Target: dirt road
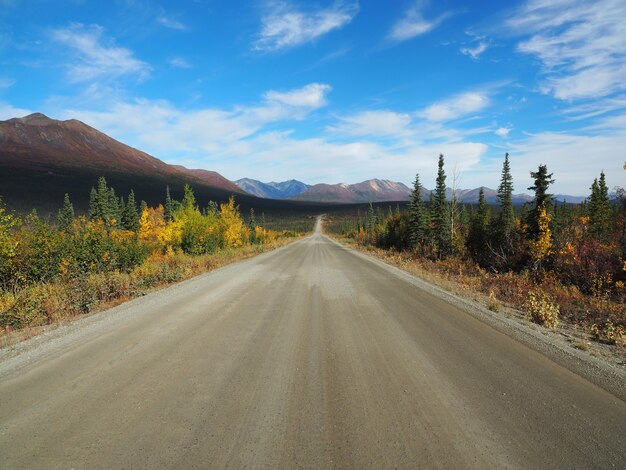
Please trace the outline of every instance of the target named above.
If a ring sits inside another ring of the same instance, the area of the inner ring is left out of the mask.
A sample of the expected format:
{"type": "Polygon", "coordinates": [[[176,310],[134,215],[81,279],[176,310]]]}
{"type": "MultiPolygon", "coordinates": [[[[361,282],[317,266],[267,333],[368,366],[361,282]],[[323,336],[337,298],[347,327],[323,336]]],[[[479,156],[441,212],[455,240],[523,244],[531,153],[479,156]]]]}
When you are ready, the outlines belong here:
{"type": "Polygon", "coordinates": [[[0,361],[0,468],[571,468],[623,468],[626,464],[626,403],[470,315],[317,233],[282,249],[210,273],[87,319],[0,361]]]}

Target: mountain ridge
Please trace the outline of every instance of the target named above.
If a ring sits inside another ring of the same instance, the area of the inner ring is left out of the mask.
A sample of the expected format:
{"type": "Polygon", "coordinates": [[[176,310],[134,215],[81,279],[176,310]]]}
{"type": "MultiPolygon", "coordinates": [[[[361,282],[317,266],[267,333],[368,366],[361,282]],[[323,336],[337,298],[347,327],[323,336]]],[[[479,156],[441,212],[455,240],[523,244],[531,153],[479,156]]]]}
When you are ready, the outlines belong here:
{"type": "Polygon", "coordinates": [[[172,197],[182,199],[184,184],[192,185],[199,204],[203,206],[210,201],[222,202],[234,195],[244,211],[252,207],[271,210],[279,207],[288,208],[299,206],[293,202],[279,203],[249,195],[218,173],[207,170],[196,170],[168,164],[157,158],[123,143],[80,121],[73,119],[63,121],[50,118],[41,113],[34,113],[27,116],[0,121],[0,194],[7,205],[20,212],[28,212],[34,208],[44,214],[54,214],[62,204],[64,194],[68,192],[78,213],[85,212],[88,206],[89,193],[99,177],[103,175],[119,195],[126,195],[133,189],[138,197],[154,207],[164,201],[166,185],[170,187],[172,197]]]}

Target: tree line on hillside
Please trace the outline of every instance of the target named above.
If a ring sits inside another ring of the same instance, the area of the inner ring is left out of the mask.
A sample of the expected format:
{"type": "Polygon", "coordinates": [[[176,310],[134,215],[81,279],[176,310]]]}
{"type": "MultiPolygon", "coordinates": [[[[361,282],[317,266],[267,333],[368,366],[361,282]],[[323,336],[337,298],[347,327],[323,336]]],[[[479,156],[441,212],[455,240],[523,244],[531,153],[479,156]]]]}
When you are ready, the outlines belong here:
{"type": "Polygon", "coordinates": [[[623,285],[626,273],[626,199],[623,188],[616,188],[614,200],[610,199],[604,172],[594,179],[588,199],[582,205],[558,203],[548,191],[555,180],[545,164],[530,173],[534,183],[529,189],[535,194],[532,203],[523,205],[517,213],[513,204],[513,181],[508,153],[506,154],[497,193],[498,205],[494,208],[487,204],[481,187],[477,205],[458,204],[453,193],[450,201],[446,195],[446,178],[443,155],[439,156],[436,184],[428,202],[423,200],[420,176],[416,175],[408,211],[383,214],[381,210],[375,211],[371,205],[364,219],[360,218],[348,232],[364,244],[410,252],[419,257],[442,260],[452,256],[471,261],[494,272],[527,272],[538,278],[548,273],[556,273],[560,279],[590,293],[599,283],[623,285]]]}
{"type": "Polygon", "coordinates": [[[75,215],[70,196],[66,194],[55,224],[42,220],[35,211],[23,218],[7,211],[0,198],[0,292],[15,292],[23,287],[37,283],[76,278],[94,273],[119,272],[130,272],[155,253],[166,255],[180,253],[194,256],[213,253],[222,249],[237,248],[246,245],[268,243],[285,234],[266,229],[256,221],[252,209],[247,221],[243,218],[233,198],[221,205],[211,201],[205,209],[198,207],[191,187],[185,186],[182,201],[173,200],[166,187],[165,205],[150,207],[143,201],[138,204],[133,190],[124,198],[118,196],[102,176],[91,191],[88,215],[75,215]]]}

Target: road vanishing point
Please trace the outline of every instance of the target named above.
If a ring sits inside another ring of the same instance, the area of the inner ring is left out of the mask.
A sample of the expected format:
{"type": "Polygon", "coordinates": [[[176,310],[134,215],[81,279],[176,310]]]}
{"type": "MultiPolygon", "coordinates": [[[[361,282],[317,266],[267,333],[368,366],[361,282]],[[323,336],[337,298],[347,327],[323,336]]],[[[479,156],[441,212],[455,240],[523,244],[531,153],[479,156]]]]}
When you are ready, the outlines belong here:
{"type": "Polygon", "coordinates": [[[442,298],[412,283],[392,269],[342,246],[321,234],[317,233],[275,251],[203,275],[60,328],[0,361],[0,469],[140,468],[357,468],[626,468],[626,402],[442,298]]]}

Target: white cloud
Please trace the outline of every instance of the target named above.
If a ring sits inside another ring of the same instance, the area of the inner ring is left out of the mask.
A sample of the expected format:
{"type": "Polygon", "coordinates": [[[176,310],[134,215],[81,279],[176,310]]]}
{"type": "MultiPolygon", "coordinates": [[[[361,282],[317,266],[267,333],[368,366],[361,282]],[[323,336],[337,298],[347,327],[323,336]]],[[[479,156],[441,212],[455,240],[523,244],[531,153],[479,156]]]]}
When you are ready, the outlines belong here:
{"type": "Polygon", "coordinates": [[[179,57],[174,57],[168,61],[169,65],[175,68],[177,68],[188,69],[193,67],[186,59],[179,57]]]}
{"type": "Polygon", "coordinates": [[[359,11],[358,3],[336,3],[334,7],[305,12],[296,10],[285,2],[274,2],[271,8],[271,12],[262,18],[262,26],[259,37],[253,46],[255,50],[268,51],[282,49],[301,45],[314,40],[334,30],[342,27],[349,23],[359,11]]]}
{"type": "Polygon", "coordinates": [[[589,135],[578,132],[559,133],[553,132],[546,132],[530,135],[526,140],[510,143],[511,162],[514,179],[518,188],[523,189],[531,185],[532,181],[528,172],[536,170],[539,164],[547,164],[549,171],[554,173],[555,183],[551,188],[551,192],[576,195],[586,195],[587,191],[580,188],[589,188],[593,180],[603,169],[606,173],[608,186],[624,185],[623,154],[615,150],[626,147],[626,129],[623,125],[626,121],[626,116],[622,116],[622,127],[603,134],[589,135]]]}
{"type": "Polygon", "coordinates": [[[376,111],[368,111],[352,115],[339,117],[339,125],[329,127],[330,131],[343,135],[352,136],[371,136],[394,137],[400,137],[408,135],[411,122],[411,115],[385,110],[380,110],[376,111]]]}
{"type": "Polygon", "coordinates": [[[595,100],[574,106],[570,106],[562,112],[571,120],[575,121],[588,119],[594,117],[614,111],[626,109],[626,94],[623,94],[610,98],[595,100]]]}
{"type": "Polygon", "coordinates": [[[570,100],[602,97],[626,89],[626,28],[624,28],[624,14],[626,7],[624,0],[598,0],[589,2],[573,0],[529,0],[505,23],[506,29],[521,35],[531,36],[518,44],[518,51],[537,56],[542,62],[547,76],[542,89],[562,100],[570,100]]]}
{"type": "Polygon", "coordinates": [[[486,41],[481,41],[476,47],[472,48],[464,48],[460,49],[461,53],[462,53],[471,57],[476,60],[480,55],[488,49],[489,45],[486,41]]]}
{"type": "Polygon", "coordinates": [[[312,83],[301,88],[285,92],[273,91],[268,92],[263,96],[268,102],[272,102],[290,106],[315,109],[326,105],[326,96],[332,89],[330,85],[318,83],[312,83]]]}
{"type": "Polygon", "coordinates": [[[508,137],[508,135],[512,129],[513,128],[505,127],[501,127],[495,130],[495,134],[503,138],[508,137]]]}
{"type": "Polygon", "coordinates": [[[97,25],[86,27],[82,25],[76,24],[66,29],[59,29],[52,31],[52,39],[70,48],[73,53],[71,61],[67,66],[69,79],[73,82],[85,82],[103,79],[112,79],[131,74],[140,80],[146,79],[150,73],[150,66],[146,63],[135,58],[132,52],[128,49],[113,45],[111,40],[107,41],[103,37],[103,28],[97,25]],[[102,43],[109,42],[108,46],[102,43]]]}
{"type": "Polygon", "coordinates": [[[250,137],[272,123],[301,119],[316,109],[325,105],[325,94],[330,90],[330,86],[322,84],[311,84],[299,89],[281,92],[271,91],[266,93],[262,104],[255,106],[240,106],[230,109],[207,108],[194,110],[185,110],[177,108],[167,101],[154,101],[142,99],[129,103],[118,101],[109,106],[106,111],[76,110],[67,110],[63,113],[65,117],[83,120],[90,125],[123,140],[128,140],[155,154],[188,152],[195,153],[216,153],[223,147],[250,137]]]}
{"type": "Polygon", "coordinates": [[[418,131],[411,129],[415,116],[387,111],[370,111],[340,118],[337,127],[325,135],[313,138],[296,138],[292,132],[274,130],[277,124],[285,125],[302,118],[325,104],[325,94],[331,89],[326,84],[311,84],[299,89],[288,91],[271,91],[264,94],[259,104],[232,108],[181,109],[166,101],[136,100],[130,103],[121,101],[111,104],[105,111],[69,110],[55,113],[64,118],[76,118],[120,140],[173,163],[216,170],[233,179],[246,176],[269,180],[295,178],[310,182],[339,182],[348,176],[351,183],[375,177],[386,178],[410,183],[418,170],[423,176],[424,184],[434,185],[437,155],[442,152],[447,156],[447,165],[456,161],[462,171],[477,167],[488,148],[484,143],[454,138],[450,140],[446,134],[432,135],[427,128],[420,131],[428,135],[428,141],[419,139],[418,131]]]}
{"type": "Polygon", "coordinates": [[[246,175],[241,173],[247,168],[255,168],[254,177],[264,180],[276,180],[296,178],[311,183],[325,182],[330,183],[346,182],[353,183],[376,177],[411,183],[416,172],[420,172],[423,183],[428,187],[433,187],[436,173],[437,155],[442,152],[447,156],[446,165],[453,166],[456,161],[461,172],[478,165],[488,146],[481,143],[472,142],[417,145],[399,150],[394,150],[378,143],[364,140],[356,140],[345,143],[337,143],[324,138],[295,139],[288,133],[269,132],[261,134],[252,139],[247,140],[244,146],[223,149],[221,154],[215,156],[215,164],[227,177],[235,179],[246,175]]]}
{"type": "Polygon", "coordinates": [[[441,24],[444,20],[450,16],[450,13],[445,13],[432,20],[426,20],[422,12],[427,2],[421,1],[406,11],[403,17],[393,26],[389,36],[390,39],[398,42],[407,40],[427,33],[431,31],[441,24]]]}
{"type": "Polygon", "coordinates": [[[183,31],[187,30],[187,26],[180,21],[174,18],[168,17],[164,15],[160,15],[156,20],[160,25],[167,28],[176,30],[183,31]]]}
{"type": "Polygon", "coordinates": [[[480,111],[484,109],[490,104],[490,100],[485,92],[475,91],[462,93],[446,100],[435,103],[429,106],[420,113],[424,117],[430,121],[440,122],[454,120],[480,111]]]}
{"type": "Polygon", "coordinates": [[[13,107],[13,106],[7,103],[0,102],[0,120],[6,120],[18,117],[23,117],[33,113],[33,111],[25,109],[13,107]]]}

